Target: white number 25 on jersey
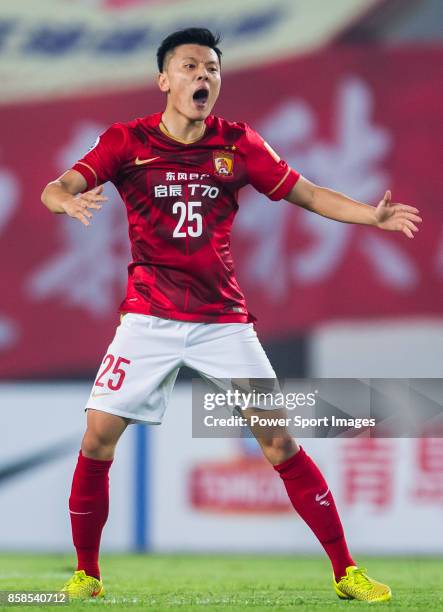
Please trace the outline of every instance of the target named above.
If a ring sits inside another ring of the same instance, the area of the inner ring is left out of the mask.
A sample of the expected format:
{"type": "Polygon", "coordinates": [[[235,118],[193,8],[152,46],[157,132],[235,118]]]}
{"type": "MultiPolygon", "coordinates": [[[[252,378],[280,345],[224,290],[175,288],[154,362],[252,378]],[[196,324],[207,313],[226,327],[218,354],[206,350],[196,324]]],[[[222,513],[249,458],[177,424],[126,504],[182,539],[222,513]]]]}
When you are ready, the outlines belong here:
{"type": "Polygon", "coordinates": [[[180,201],[178,201],[173,204],[172,210],[173,214],[179,214],[179,218],[173,233],[173,238],[179,238],[188,236],[193,237],[197,237],[202,234],[203,226],[202,214],[194,209],[201,206],[202,202],[198,201],[191,201],[187,203],[180,201]],[[185,222],[187,222],[187,227],[183,229],[185,222]]]}

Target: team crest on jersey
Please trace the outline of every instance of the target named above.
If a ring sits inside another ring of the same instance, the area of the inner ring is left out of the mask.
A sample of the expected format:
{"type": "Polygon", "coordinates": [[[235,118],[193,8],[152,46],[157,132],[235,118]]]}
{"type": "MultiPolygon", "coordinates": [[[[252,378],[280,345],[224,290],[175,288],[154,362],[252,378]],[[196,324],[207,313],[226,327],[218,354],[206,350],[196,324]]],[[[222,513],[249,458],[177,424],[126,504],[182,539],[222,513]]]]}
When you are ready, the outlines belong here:
{"type": "Polygon", "coordinates": [[[213,159],[215,172],[218,176],[225,177],[229,177],[233,176],[234,154],[224,151],[215,151],[213,155],[213,159]]]}

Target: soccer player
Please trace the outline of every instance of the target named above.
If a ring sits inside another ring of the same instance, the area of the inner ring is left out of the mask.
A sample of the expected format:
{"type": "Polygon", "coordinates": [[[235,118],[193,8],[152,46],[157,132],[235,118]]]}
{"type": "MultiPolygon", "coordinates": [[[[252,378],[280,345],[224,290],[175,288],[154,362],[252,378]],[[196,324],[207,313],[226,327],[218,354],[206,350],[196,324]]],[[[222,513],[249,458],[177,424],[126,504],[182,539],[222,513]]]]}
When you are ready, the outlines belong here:
{"type": "MultiPolygon", "coordinates": [[[[118,440],[130,422],[160,424],[180,366],[188,365],[210,382],[236,378],[275,379],[275,373],[258,339],[242,292],[236,280],[230,250],[230,231],[237,209],[238,190],[249,183],[272,200],[284,200],[336,221],[368,225],[381,230],[399,231],[412,238],[420,220],[417,208],[393,203],[388,190],[377,207],[360,203],[332,190],[314,185],[289,166],[248,124],[228,121],[211,114],[221,86],[221,53],[218,39],[207,29],[191,28],[173,33],[163,40],[157,52],[159,89],[166,95],[166,110],[124,123],[115,123],[101,135],[94,147],[69,170],[45,187],[41,199],[52,213],[64,213],[87,226],[104,202],[103,183],[113,182],[126,206],[133,261],[129,264],[127,294],[119,309],[123,316],[102,363],[86,405],[87,425],[74,474],[69,502],[73,539],[78,559],[77,570],[64,588],[72,598],[101,597],[104,593],[98,562],[101,533],[108,517],[109,472],[118,440]]],[[[285,429],[280,436],[257,436],[264,454],[282,479],[293,506],[318,539],[332,563],[334,588],[339,598],[372,601],[390,600],[390,588],[370,578],[351,556],[331,491],[318,467],[285,429]]]]}

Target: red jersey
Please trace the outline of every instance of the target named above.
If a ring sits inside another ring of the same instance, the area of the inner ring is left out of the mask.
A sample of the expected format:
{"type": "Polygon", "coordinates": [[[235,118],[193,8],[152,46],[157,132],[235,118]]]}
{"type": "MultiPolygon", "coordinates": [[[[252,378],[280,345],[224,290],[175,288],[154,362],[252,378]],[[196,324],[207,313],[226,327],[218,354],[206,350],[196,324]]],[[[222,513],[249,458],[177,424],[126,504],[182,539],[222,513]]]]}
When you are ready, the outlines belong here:
{"type": "Polygon", "coordinates": [[[205,121],[205,131],[198,140],[186,143],[172,136],[161,121],[162,112],[125,123],[115,123],[100,136],[95,146],[73,166],[87,180],[87,190],[110,180],[114,184],[126,206],[133,261],[129,264],[127,292],[119,310],[181,320],[203,322],[247,322],[255,319],[247,310],[244,296],[236,280],[230,246],[231,227],[238,208],[238,191],[248,183],[275,201],[286,196],[298,180],[299,174],[282,161],[263,139],[246,124],[227,121],[211,115],[205,121]]]}

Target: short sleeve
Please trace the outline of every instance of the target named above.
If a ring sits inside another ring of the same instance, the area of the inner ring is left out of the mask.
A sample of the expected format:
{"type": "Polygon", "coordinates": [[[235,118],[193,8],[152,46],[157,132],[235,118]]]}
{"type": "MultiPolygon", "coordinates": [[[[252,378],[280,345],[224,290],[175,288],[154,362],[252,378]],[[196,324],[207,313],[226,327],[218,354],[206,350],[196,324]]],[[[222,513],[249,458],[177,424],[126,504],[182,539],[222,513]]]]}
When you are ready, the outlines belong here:
{"type": "Polygon", "coordinates": [[[87,182],[87,190],[91,189],[115,178],[122,163],[125,139],[125,132],[123,126],[119,124],[114,124],[97,138],[96,142],[86,155],[74,164],[73,169],[81,173],[87,182]]]}
{"type": "Polygon", "coordinates": [[[246,126],[246,165],[249,183],[260,192],[265,194],[272,200],[279,200],[285,197],[297,182],[300,176],[298,172],[288,166],[286,162],[280,158],[277,154],[262,137],[248,126],[246,126]]]}

